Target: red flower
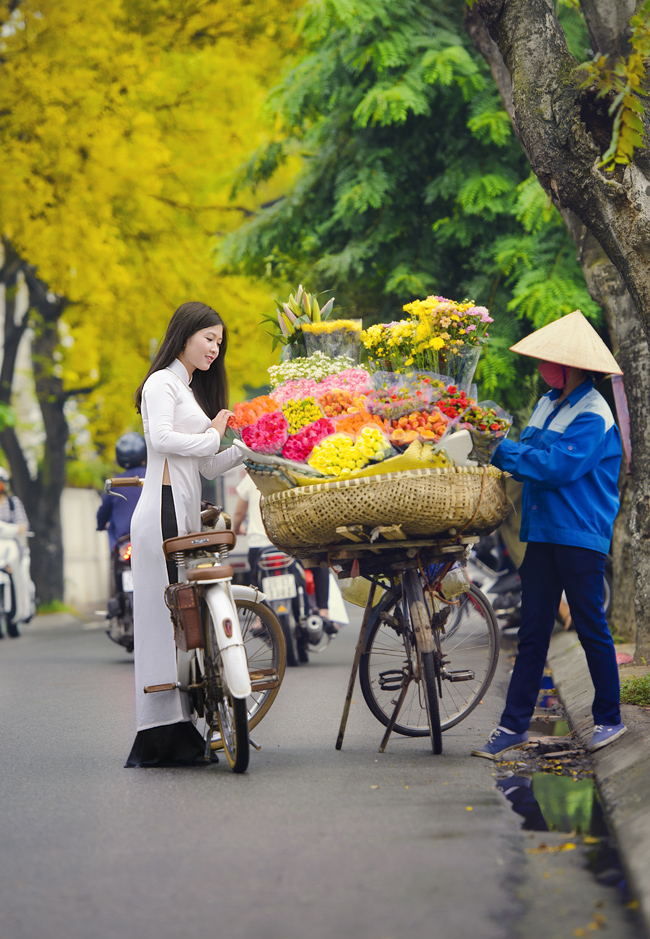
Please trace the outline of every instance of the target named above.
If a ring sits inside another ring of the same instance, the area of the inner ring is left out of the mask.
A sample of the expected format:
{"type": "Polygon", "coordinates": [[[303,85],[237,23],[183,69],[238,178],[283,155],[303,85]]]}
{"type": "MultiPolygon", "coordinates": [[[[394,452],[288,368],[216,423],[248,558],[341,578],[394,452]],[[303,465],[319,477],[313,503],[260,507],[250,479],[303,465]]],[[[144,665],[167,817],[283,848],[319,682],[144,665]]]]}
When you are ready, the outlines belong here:
{"type": "Polygon", "coordinates": [[[498,431],[500,429],[500,425],[497,423],[492,423],[490,426],[490,430],[494,431],[498,431]]]}

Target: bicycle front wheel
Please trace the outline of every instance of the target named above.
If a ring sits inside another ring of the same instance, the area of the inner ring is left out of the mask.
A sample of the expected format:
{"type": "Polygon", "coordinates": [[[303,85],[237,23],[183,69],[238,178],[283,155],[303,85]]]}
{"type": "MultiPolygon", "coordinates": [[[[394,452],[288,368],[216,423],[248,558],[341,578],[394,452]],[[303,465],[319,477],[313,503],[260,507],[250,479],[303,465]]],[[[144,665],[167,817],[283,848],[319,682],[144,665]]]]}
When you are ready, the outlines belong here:
{"type": "Polygon", "coordinates": [[[206,720],[211,727],[215,716],[218,723],[221,743],[230,768],[236,773],[244,773],[248,767],[250,755],[248,712],[246,700],[233,697],[229,692],[220,652],[216,639],[215,630],[207,604],[203,602],[206,643],[204,661],[207,689],[206,712],[206,720]]]}

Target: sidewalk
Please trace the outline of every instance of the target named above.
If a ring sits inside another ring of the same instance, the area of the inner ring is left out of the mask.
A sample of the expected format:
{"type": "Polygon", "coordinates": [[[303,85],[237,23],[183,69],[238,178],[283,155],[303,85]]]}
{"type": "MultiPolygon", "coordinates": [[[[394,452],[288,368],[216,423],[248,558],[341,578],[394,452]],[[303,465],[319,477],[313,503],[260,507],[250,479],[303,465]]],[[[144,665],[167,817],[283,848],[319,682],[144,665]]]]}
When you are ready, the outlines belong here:
{"type": "MultiPolygon", "coordinates": [[[[622,718],[628,729],[621,739],[593,754],[595,778],[607,817],[618,845],[622,863],[626,871],[632,892],[638,900],[645,927],[650,935],[650,710],[630,705],[622,705],[622,718]]],[[[582,648],[574,632],[554,634],[551,644],[548,661],[559,697],[565,709],[571,726],[583,746],[588,745],[593,729],[591,710],[593,687],[582,648]]],[[[621,677],[631,673],[623,667],[621,677]]]]}

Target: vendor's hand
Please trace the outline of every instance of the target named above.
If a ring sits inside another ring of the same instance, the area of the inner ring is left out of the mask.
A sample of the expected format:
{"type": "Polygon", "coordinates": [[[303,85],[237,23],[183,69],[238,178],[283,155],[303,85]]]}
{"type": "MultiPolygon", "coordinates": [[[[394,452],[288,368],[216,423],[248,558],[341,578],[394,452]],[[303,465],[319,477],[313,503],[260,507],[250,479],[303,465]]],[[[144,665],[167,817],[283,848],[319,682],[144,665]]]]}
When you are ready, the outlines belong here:
{"type": "Polygon", "coordinates": [[[217,430],[220,436],[223,437],[229,421],[230,417],[234,416],[234,413],[229,410],[225,409],[220,411],[212,421],[210,426],[217,430]]]}

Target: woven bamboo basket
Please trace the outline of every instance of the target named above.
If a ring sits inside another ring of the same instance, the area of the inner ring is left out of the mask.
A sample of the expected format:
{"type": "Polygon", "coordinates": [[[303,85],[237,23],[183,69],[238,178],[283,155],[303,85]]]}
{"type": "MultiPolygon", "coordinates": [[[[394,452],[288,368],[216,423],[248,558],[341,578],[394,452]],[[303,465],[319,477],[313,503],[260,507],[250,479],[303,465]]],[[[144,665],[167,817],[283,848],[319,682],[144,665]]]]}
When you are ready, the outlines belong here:
{"type": "Polygon", "coordinates": [[[400,524],[405,535],[414,538],[433,536],[465,534],[481,535],[491,532],[505,519],[507,512],[505,477],[499,469],[489,466],[422,469],[300,487],[266,496],[261,499],[261,510],[269,538],[278,547],[292,548],[329,546],[345,540],[336,528],[349,525],[363,525],[371,529],[377,526],[400,524]]]}

